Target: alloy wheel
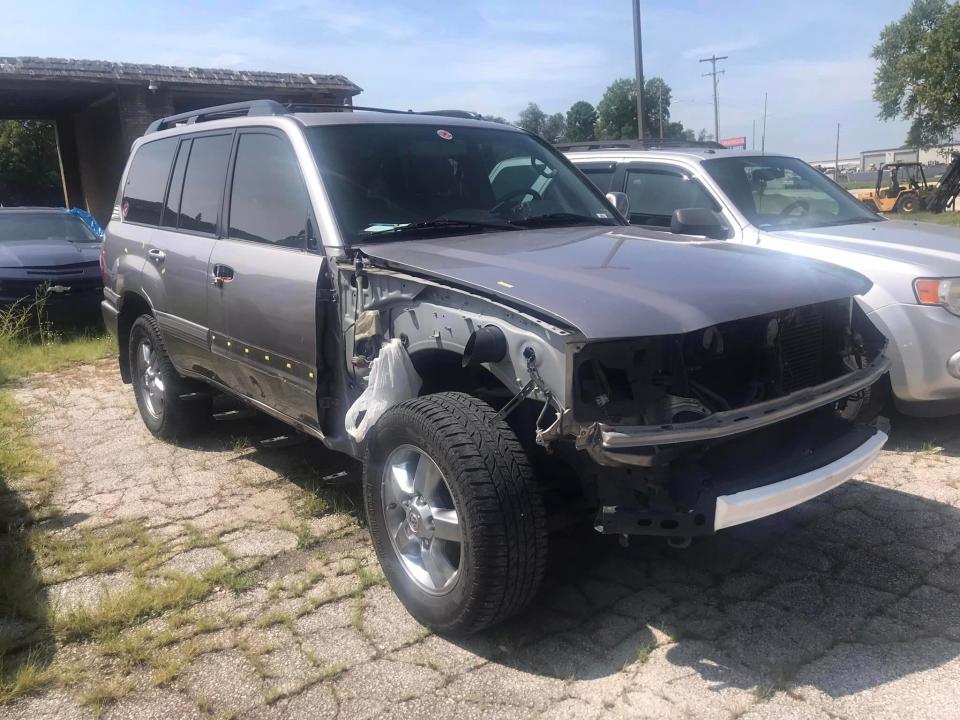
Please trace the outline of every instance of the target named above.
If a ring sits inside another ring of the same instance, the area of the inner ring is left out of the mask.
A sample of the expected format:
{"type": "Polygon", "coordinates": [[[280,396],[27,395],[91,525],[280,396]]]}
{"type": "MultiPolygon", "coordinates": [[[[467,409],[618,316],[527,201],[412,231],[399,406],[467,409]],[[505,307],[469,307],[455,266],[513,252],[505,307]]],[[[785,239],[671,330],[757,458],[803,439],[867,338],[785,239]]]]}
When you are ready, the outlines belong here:
{"type": "Polygon", "coordinates": [[[391,452],[384,465],[382,480],[382,491],[384,520],[394,551],[408,577],[423,591],[435,595],[445,594],[453,587],[459,574],[463,557],[462,528],[452,495],[439,467],[425,452],[412,445],[401,445],[391,452]]]}

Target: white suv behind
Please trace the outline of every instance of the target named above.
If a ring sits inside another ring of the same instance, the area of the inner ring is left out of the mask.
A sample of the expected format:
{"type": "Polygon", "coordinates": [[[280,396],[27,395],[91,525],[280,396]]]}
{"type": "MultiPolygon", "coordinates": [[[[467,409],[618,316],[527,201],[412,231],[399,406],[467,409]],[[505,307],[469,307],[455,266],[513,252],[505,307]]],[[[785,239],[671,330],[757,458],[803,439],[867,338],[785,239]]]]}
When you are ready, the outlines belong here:
{"type": "Polygon", "coordinates": [[[932,224],[887,220],[865,208],[837,184],[801,160],[791,157],[701,146],[656,148],[626,141],[558,146],[602,191],[626,194],[630,222],[650,229],[764,247],[831,262],[857,271],[873,280],[873,288],[858,300],[871,319],[890,338],[891,386],[897,409],[911,415],[936,416],[960,413],[960,230],[932,224]]]}

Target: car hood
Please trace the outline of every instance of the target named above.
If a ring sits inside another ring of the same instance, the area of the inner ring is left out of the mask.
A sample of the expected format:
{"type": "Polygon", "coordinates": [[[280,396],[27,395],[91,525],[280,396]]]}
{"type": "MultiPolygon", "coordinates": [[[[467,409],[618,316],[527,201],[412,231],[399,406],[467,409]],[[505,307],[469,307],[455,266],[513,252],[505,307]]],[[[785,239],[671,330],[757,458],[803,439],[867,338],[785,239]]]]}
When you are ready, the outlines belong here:
{"type": "Polygon", "coordinates": [[[64,265],[74,265],[80,263],[99,262],[100,242],[76,243],[65,240],[39,240],[33,241],[25,240],[0,243],[0,268],[50,267],[64,265]]]}
{"type": "MultiPolygon", "coordinates": [[[[851,252],[891,261],[905,263],[920,270],[920,274],[928,274],[947,276],[960,275],[960,230],[935,224],[907,221],[880,221],[876,222],[802,230],[765,232],[775,237],[845,252],[851,252]]],[[[827,260],[828,255],[818,254],[827,260]]],[[[870,264],[864,263],[864,268],[868,268],[870,264]]]]}
{"type": "Polygon", "coordinates": [[[400,240],[361,245],[359,250],[380,264],[481,291],[579,330],[586,338],[597,339],[683,333],[732,320],[865,293],[871,283],[861,275],[839,267],[791,255],[717,241],[694,240],[627,227],[605,229],[580,227],[476,234],[425,240],[400,240]]]}

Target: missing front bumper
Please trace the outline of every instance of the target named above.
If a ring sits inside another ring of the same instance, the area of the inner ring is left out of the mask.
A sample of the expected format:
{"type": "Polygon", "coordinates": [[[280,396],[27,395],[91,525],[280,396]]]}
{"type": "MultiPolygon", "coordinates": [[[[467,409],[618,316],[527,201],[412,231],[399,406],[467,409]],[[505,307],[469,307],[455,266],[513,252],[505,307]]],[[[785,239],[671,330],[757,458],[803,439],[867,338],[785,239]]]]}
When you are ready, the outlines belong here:
{"type": "Polygon", "coordinates": [[[741,487],[735,482],[702,489],[695,504],[685,508],[668,511],[637,506],[605,505],[599,509],[594,529],[606,534],[677,536],[711,535],[718,530],[758,519],[789,509],[831,490],[852,477],[869,465],[878,456],[887,440],[887,435],[876,428],[871,428],[857,439],[857,444],[840,456],[808,471],[772,482],[751,487],[741,487]]]}

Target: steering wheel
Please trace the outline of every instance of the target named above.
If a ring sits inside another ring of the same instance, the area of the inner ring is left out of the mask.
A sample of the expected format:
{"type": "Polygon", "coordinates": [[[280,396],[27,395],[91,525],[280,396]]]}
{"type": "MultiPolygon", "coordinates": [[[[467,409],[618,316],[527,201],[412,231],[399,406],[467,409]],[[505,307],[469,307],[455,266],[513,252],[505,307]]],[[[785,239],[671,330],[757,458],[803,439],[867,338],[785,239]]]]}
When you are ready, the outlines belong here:
{"type": "MultiPolygon", "coordinates": [[[[490,214],[496,214],[498,211],[507,206],[510,201],[516,198],[521,198],[531,194],[536,200],[542,200],[541,194],[531,188],[524,188],[520,187],[510,191],[494,206],[490,210],[490,214]]],[[[515,202],[511,207],[521,204],[515,202]]]]}
{"type": "Polygon", "coordinates": [[[780,215],[784,217],[791,215],[793,211],[798,209],[801,211],[799,215],[801,217],[806,215],[809,213],[810,207],[809,203],[805,200],[797,200],[790,203],[780,211],[780,215]]]}
{"type": "Polygon", "coordinates": [[[536,173],[541,176],[548,178],[554,177],[557,173],[556,168],[551,167],[544,161],[531,155],[531,165],[536,173]]]}

